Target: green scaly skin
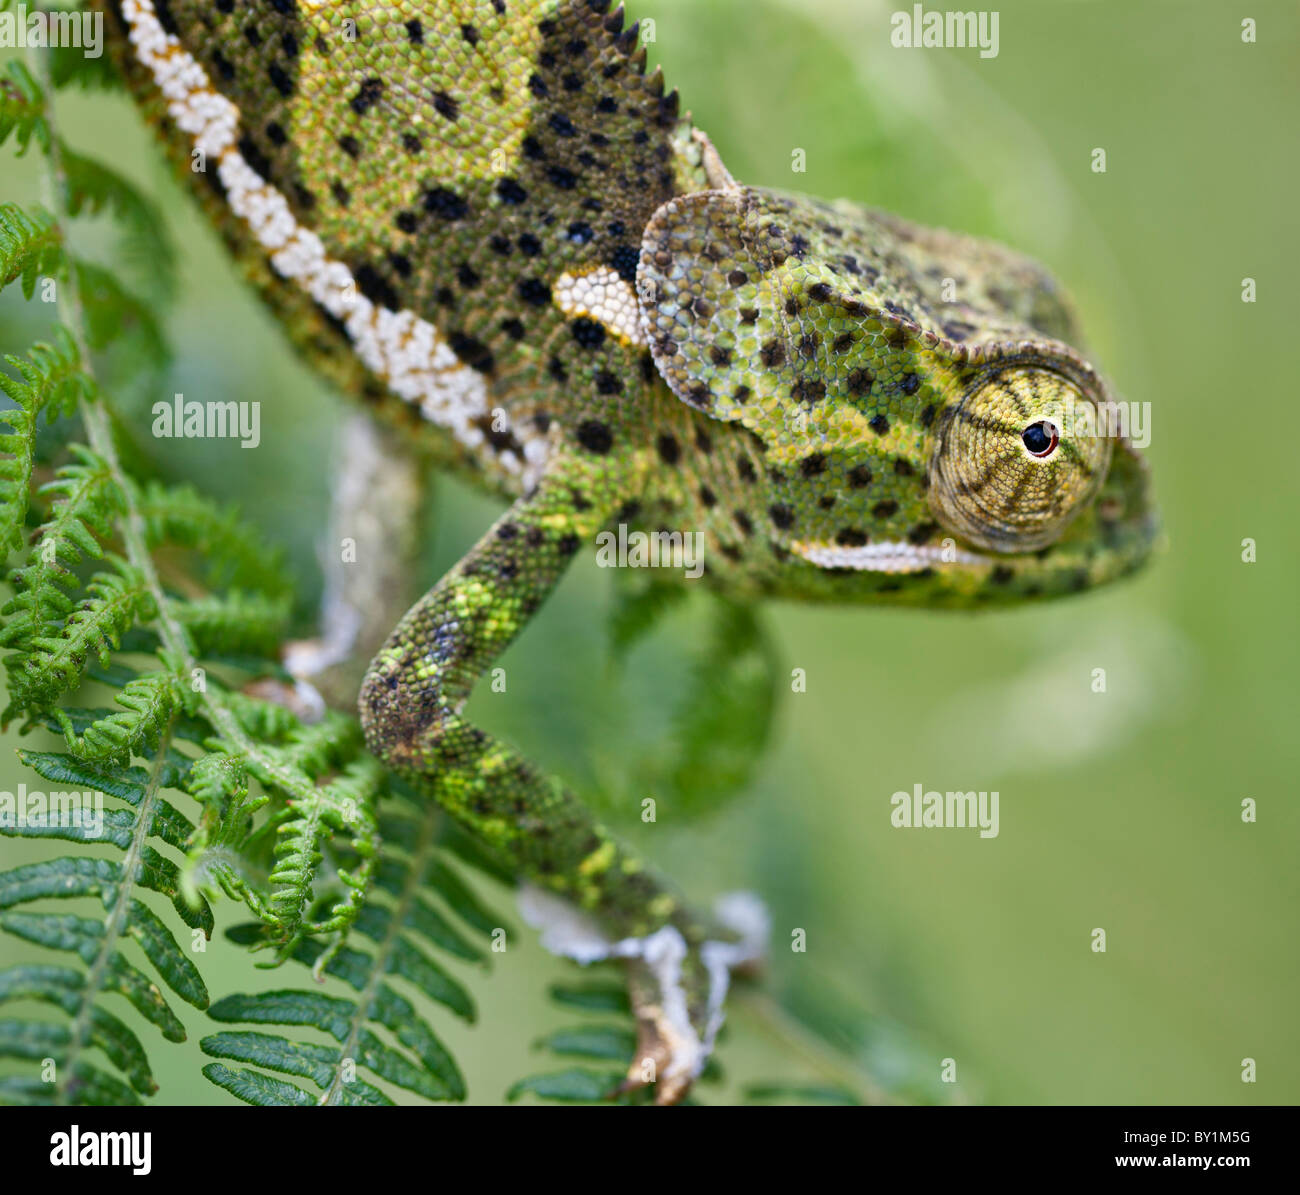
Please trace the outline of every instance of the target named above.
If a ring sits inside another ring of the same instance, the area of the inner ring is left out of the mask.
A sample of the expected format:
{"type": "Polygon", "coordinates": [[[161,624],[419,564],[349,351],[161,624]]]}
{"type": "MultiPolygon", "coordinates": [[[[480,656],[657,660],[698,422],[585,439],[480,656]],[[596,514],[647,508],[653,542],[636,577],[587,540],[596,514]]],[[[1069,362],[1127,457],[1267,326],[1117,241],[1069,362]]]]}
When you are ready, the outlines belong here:
{"type": "MultiPolygon", "coordinates": [[[[1069,303],[1041,267],[1005,249],[860,208],[740,187],[684,116],[609,0],[447,0],[322,4],[301,0],[104,2],[120,67],[249,279],[262,291],[300,350],[335,383],[402,427],[440,462],[510,502],[509,510],[405,617],[374,661],[359,700],[370,747],[511,862],[520,875],[583,910],[610,939],[642,938],[672,926],[687,946],[682,982],[693,1030],[707,1039],[709,982],[700,951],[721,930],[691,913],[668,885],[617,843],[570,791],[460,715],[475,682],[525,627],[578,551],[621,521],[634,529],[703,531],[707,581],[732,599],[783,598],[969,608],[1068,594],[1126,575],[1147,557],[1155,532],[1143,461],[1124,440],[1082,433],[1060,413],[1108,401],[1106,385],[1085,361],[1069,303]],[[392,395],[382,369],[364,363],[339,315],[271,265],[216,168],[193,171],[193,132],[180,129],[138,36],[150,20],[203,70],[203,85],[235,105],[238,153],[375,306],[414,314],[434,327],[487,399],[472,436],[450,434],[392,395]],[[585,275],[604,280],[609,301],[574,305],[564,288],[585,275]],[[1058,442],[1035,454],[1052,428],[1058,442]]],[[[641,1027],[640,1057],[657,1063],[660,1101],[680,1099],[693,1075],[679,1066],[682,1028],[667,1012],[660,974],[633,960],[630,981],[641,1027]]]]}

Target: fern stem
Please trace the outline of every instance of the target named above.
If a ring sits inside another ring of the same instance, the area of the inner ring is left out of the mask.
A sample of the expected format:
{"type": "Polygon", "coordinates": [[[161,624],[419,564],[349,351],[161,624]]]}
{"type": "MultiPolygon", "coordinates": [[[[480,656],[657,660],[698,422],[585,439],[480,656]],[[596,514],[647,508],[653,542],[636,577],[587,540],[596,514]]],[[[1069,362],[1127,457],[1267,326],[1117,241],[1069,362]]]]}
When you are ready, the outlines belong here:
{"type": "Polygon", "coordinates": [[[115,892],[112,907],[105,921],[105,931],[98,950],[88,972],[79,1006],[70,1030],[69,1043],[63,1066],[64,1081],[59,1088],[60,1098],[66,1098],[69,1093],[68,1085],[74,1074],[76,1061],[90,1035],[96,998],[100,992],[113,958],[118,940],[124,932],[129,914],[132,895],[142,863],[146,841],[153,831],[154,812],[162,785],[161,780],[167,762],[176,716],[173,712],[160,734],[157,751],[151,763],[147,784],[138,807],[130,845],[122,865],[122,882],[115,892]]]}
{"type": "Polygon", "coordinates": [[[343,1063],[350,1058],[355,1060],[358,1041],[369,1017],[372,1000],[386,973],[386,964],[394,943],[400,937],[405,920],[422,885],[427,853],[433,845],[439,816],[436,807],[430,803],[426,807],[418,838],[411,853],[411,865],[408,869],[400,895],[392,911],[384,939],[378,945],[365,987],[357,999],[347,1039],[342,1046],[330,1085],[318,1101],[318,1106],[330,1106],[339,1092],[343,1063]]]}

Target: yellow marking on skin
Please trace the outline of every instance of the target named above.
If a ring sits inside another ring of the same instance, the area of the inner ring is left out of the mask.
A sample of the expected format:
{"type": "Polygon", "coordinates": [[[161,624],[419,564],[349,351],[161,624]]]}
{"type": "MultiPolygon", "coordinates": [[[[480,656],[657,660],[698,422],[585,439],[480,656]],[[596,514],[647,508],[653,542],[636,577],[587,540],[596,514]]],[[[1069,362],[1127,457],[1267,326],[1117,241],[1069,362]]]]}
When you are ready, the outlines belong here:
{"type": "Polygon", "coordinates": [[[568,317],[585,316],[602,325],[624,344],[642,346],[646,343],[640,324],[637,300],[632,287],[615,269],[602,265],[576,273],[563,273],[552,285],[552,295],[555,305],[568,317]]]}
{"type": "Polygon", "coordinates": [[[608,870],[616,854],[616,849],[612,841],[607,841],[580,862],[578,866],[578,873],[585,876],[602,873],[608,870]]]}

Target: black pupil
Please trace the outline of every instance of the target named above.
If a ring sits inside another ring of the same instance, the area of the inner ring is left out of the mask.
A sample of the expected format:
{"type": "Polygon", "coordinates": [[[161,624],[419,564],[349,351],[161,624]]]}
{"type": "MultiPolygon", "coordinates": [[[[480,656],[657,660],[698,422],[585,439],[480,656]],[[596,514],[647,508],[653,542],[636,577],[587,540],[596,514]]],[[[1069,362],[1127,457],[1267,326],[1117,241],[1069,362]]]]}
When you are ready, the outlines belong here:
{"type": "Polygon", "coordinates": [[[1022,434],[1022,440],[1026,448],[1033,454],[1039,456],[1045,455],[1055,446],[1056,440],[1055,428],[1045,422],[1041,421],[1028,426],[1022,434]]]}

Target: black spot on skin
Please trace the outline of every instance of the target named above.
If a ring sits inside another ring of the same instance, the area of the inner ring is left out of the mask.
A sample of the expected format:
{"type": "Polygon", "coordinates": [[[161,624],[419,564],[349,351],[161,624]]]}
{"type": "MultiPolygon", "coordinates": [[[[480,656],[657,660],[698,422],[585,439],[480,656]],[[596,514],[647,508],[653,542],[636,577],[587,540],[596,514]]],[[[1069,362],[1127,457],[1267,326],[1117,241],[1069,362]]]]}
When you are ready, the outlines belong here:
{"type": "Polygon", "coordinates": [[[785,347],[779,340],[771,339],[760,348],[760,359],[763,365],[768,368],[776,368],[782,365],[785,359],[785,347]]]}
{"type": "Polygon", "coordinates": [[[680,446],[675,437],[667,433],[659,435],[656,446],[660,457],[667,465],[676,465],[680,459],[680,446]]]}
{"type": "Polygon", "coordinates": [[[594,237],[594,232],[589,224],[581,220],[570,224],[567,231],[567,236],[570,241],[580,245],[584,245],[590,242],[594,237]]]}
{"type": "Polygon", "coordinates": [[[580,444],[590,452],[601,455],[608,453],[613,443],[612,435],[607,425],[597,420],[586,420],[579,424],[576,430],[576,436],[580,444]]]}
{"type": "Polygon", "coordinates": [[[508,257],[512,251],[510,243],[507,239],[499,234],[496,234],[490,238],[489,243],[490,248],[498,255],[504,257],[508,257]]]}
{"type": "Polygon", "coordinates": [[[799,307],[797,301],[794,297],[789,297],[784,304],[784,310],[787,316],[792,317],[796,317],[799,312],[799,307]]]}
{"type": "Polygon", "coordinates": [[[822,453],[814,453],[802,458],[799,464],[800,474],[806,478],[816,476],[824,472],[826,468],[826,456],[822,453]]]}
{"type": "Polygon", "coordinates": [[[287,136],[281,125],[277,122],[271,120],[266,126],[265,130],[268,139],[276,146],[283,146],[287,141],[287,136]]]}
{"type": "Polygon", "coordinates": [[[912,463],[906,459],[901,457],[894,459],[893,466],[895,473],[900,476],[912,476],[914,473],[912,463]]]}
{"type": "Polygon", "coordinates": [[[497,185],[497,193],[503,203],[510,205],[518,205],[524,203],[528,197],[527,192],[515,178],[502,178],[497,185]]]}
{"type": "Polygon", "coordinates": [[[595,380],[598,393],[606,395],[620,394],[623,389],[620,379],[613,373],[609,371],[601,371],[596,374],[595,380]]]}
{"type": "Polygon", "coordinates": [[[528,83],[529,88],[533,95],[538,98],[546,98],[549,94],[549,87],[546,83],[538,74],[535,73],[530,76],[528,83]]]}
{"type": "Polygon", "coordinates": [[[741,321],[746,324],[753,324],[757,321],[759,314],[758,308],[749,307],[740,309],[741,321]]]}
{"type": "Polygon", "coordinates": [[[557,356],[552,356],[548,363],[548,373],[555,380],[562,383],[567,381],[568,377],[568,372],[562,361],[557,356]]]}
{"type": "Polygon", "coordinates": [[[590,350],[599,349],[603,344],[606,337],[605,329],[598,323],[586,317],[578,317],[572,321],[571,332],[574,339],[581,347],[590,350]]]}
{"type": "Polygon", "coordinates": [[[424,44],[424,37],[422,23],[419,19],[414,19],[406,22],[405,27],[409,41],[413,44],[420,45],[424,44]]]}
{"type": "Polygon", "coordinates": [[[833,341],[832,348],[835,353],[840,354],[847,352],[853,346],[853,339],[850,333],[842,333],[833,341]]]}
{"type": "Polygon", "coordinates": [[[697,427],[695,437],[697,448],[703,455],[707,456],[711,454],[713,449],[713,444],[711,438],[706,430],[702,427],[697,427]]]}
{"type": "Polygon", "coordinates": [[[436,111],[447,120],[454,122],[458,120],[460,113],[460,103],[445,92],[440,90],[433,93],[433,104],[436,111]]]}
{"type": "Polygon", "coordinates": [[[753,394],[750,387],[744,384],[739,384],[734,391],[734,397],[736,401],[743,404],[747,402],[753,394]]]}
{"type": "Polygon", "coordinates": [[[719,546],[719,549],[726,558],[734,563],[738,563],[742,558],[742,554],[738,548],[733,545],[724,544],[719,546]]]}
{"type": "Polygon", "coordinates": [[[359,158],[361,151],[360,143],[351,134],[346,134],[338,139],[338,143],[345,153],[355,160],[359,158]]]}
{"type": "Polygon", "coordinates": [[[622,279],[630,284],[635,282],[640,253],[633,247],[622,245],[615,248],[608,259],[610,266],[617,271],[622,279]]]}
{"type": "Polygon", "coordinates": [[[165,31],[175,36],[180,37],[180,29],[171,10],[169,0],[155,0],[154,9],[160,23],[165,31]]]}
{"type": "Polygon", "coordinates": [[[574,555],[577,551],[580,545],[579,537],[571,532],[561,537],[557,542],[557,548],[560,554],[566,557],[574,555]]]}
{"type": "Polygon", "coordinates": [[[293,93],[293,83],[288,74],[276,63],[271,63],[268,69],[268,75],[273,85],[282,96],[289,98],[293,93]]]}
{"type": "Polygon", "coordinates": [[[528,278],[520,281],[517,285],[517,292],[521,300],[533,306],[542,306],[550,302],[551,296],[550,288],[537,278],[528,278]]]}
{"type": "Polygon", "coordinates": [[[889,429],[889,423],[887,418],[882,414],[876,414],[869,422],[869,427],[878,435],[882,436],[888,433],[889,429]]]}
{"type": "Polygon", "coordinates": [[[853,467],[848,474],[848,480],[851,487],[856,489],[868,487],[872,480],[872,472],[869,466],[864,464],[853,467]]]}
{"type": "Polygon", "coordinates": [[[927,521],[919,524],[910,530],[907,536],[908,542],[914,545],[920,545],[929,541],[937,529],[937,524],[927,521]]]}
{"type": "Polygon", "coordinates": [[[867,535],[858,529],[852,528],[846,528],[839,531],[836,536],[836,542],[839,546],[851,548],[865,546],[868,541],[867,535]]]}
{"type": "Polygon", "coordinates": [[[1004,565],[998,565],[991,572],[989,579],[992,584],[999,585],[1005,585],[1011,582],[1015,575],[1012,569],[1004,565]]]}
{"type": "Polygon", "coordinates": [[[563,190],[572,190],[576,185],[578,177],[570,170],[561,166],[550,166],[547,171],[547,178],[556,187],[563,190]]]}
{"type": "Polygon", "coordinates": [[[357,93],[350,101],[350,106],[360,116],[364,116],[382,98],[384,87],[382,80],[377,77],[368,77],[362,83],[357,93]]]}
{"type": "Polygon", "coordinates": [[[257,48],[261,46],[262,40],[260,32],[255,25],[250,23],[243,28],[243,32],[246,39],[252,47],[257,48]]]}
{"type": "Polygon", "coordinates": [[[520,251],[525,257],[532,258],[539,256],[542,252],[542,246],[537,237],[529,233],[524,233],[518,237],[517,244],[520,251]]]}
{"type": "Polygon", "coordinates": [[[921,426],[929,428],[932,424],[936,413],[936,409],[934,405],[930,403],[922,412],[920,418],[921,426]]]}
{"type": "Polygon", "coordinates": [[[858,368],[850,372],[847,379],[849,393],[859,397],[868,395],[875,379],[867,369],[858,368]]]}
{"type": "Polygon", "coordinates": [[[552,130],[559,136],[563,138],[571,138],[576,136],[577,131],[568,115],[562,112],[552,112],[548,122],[552,130]]]}
{"type": "Polygon", "coordinates": [[[401,304],[396,293],[384,277],[371,265],[367,263],[359,267],[354,273],[358,288],[364,296],[379,305],[395,310],[400,309],[401,304]]]}
{"type": "Polygon", "coordinates": [[[697,408],[707,410],[713,405],[714,397],[708,386],[702,382],[695,382],[688,386],[686,398],[697,408]]]}
{"type": "Polygon", "coordinates": [[[794,512],[790,506],[782,504],[777,504],[769,507],[769,514],[775,526],[784,530],[790,529],[794,523],[794,512]]]}
{"type": "Polygon", "coordinates": [[[737,510],[733,512],[733,518],[737,526],[746,537],[752,536],[753,532],[753,525],[751,520],[747,513],[742,510],[737,510]]]}
{"type": "Polygon", "coordinates": [[[439,218],[451,222],[461,220],[469,213],[468,205],[463,197],[447,188],[439,187],[426,192],[423,199],[425,209],[439,218]]]}
{"type": "Polygon", "coordinates": [[[213,64],[224,79],[229,80],[233,78],[235,73],[234,68],[231,64],[219,50],[214,50],[211,56],[211,60],[213,64]]]}
{"type": "Polygon", "coordinates": [[[404,149],[410,154],[414,155],[422,152],[423,147],[419,137],[412,133],[408,132],[403,134],[402,141],[404,149]]]}
{"type": "Polygon", "coordinates": [[[270,175],[270,163],[257,144],[246,134],[239,139],[237,144],[240,153],[256,173],[266,180],[270,175]]]}
{"type": "Polygon", "coordinates": [[[904,375],[901,381],[900,386],[902,393],[909,395],[914,394],[920,386],[920,378],[914,373],[904,375]]]}
{"type": "Polygon", "coordinates": [[[819,302],[824,302],[830,299],[832,294],[831,288],[827,283],[819,282],[809,287],[807,292],[810,298],[819,302]]]}
{"type": "Polygon", "coordinates": [[[610,115],[617,113],[618,109],[617,102],[611,97],[607,96],[601,98],[596,105],[596,111],[601,114],[610,115]]]}
{"type": "Polygon", "coordinates": [[[493,372],[495,365],[494,356],[488,347],[475,338],[457,330],[448,334],[448,342],[453,351],[462,362],[481,373],[487,374],[493,372]]]}
{"type": "Polygon", "coordinates": [[[341,206],[345,208],[350,204],[350,193],[345,185],[337,179],[332,181],[330,185],[332,194],[337,203],[341,206]]]}
{"type": "Polygon", "coordinates": [[[799,401],[813,403],[820,401],[825,397],[826,385],[820,378],[799,377],[791,388],[792,397],[799,401]]]}
{"type": "Polygon", "coordinates": [[[524,137],[521,143],[521,149],[525,157],[535,161],[543,159],[545,155],[540,143],[531,134],[524,137]]]}
{"type": "Polygon", "coordinates": [[[889,518],[896,514],[898,509],[898,503],[893,500],[885,500],[876,504],[872,508],[872,514],[879,518],[889,518]]]}
{"type": "Polygon", "coordinates": [[[390,264],[395,273],[404,278],[410,277],[412,271],[412,266],[410,260],[404,254],[391,252],[388,259],[390,264]]]}
{"type": "Polygon", "coordinates": [[[730,272],[727,276],[728,283],[733,287],[739,287],[745,285],[748,280],[748,276],[743,270],[735,269],[730,272]]]}
{"type": "Polygon", "coordinates": [[[715,345],[709,351],[710,358],[713,364],[720,368],[728,366],[732,359],[730,350],[724,347],[715,345]]]}
{"type": "Polygon", "coordinates": [[[757,474],[751,461],[746,457],[740,457],[737,462],[737,472],[740,479],[747,483],[753,483],[757,478],[757,474]]]}
{"type": "Polygon", "coordinates": [[[414,213],[407,211],[399,211],[395,218],[395,223],[400,230],[406,233],[411,234],[417,231],[418,227],[418,218],[414,213]]]}
{"type": "Polygon", "coordinates": [[[502,331],[512,339],[518,341],[524,339],[526,332],[523,323],[517,319],[511,318],[502,321],[501,325],[502,331]]]}
{"type": "Polygon", "coordinates": [[[462,37],[469,46],[476,46],[480,40],[480,36],[476,26],[466,23],[461,25],[460,29],[462,37]]]}
{"type": "Polygon", "coordinates": [[[717,502],[716,494],[706,485],[701,487],[700,492],[700,498],[703,505],[707,508],[713,508],[717,502]]]}
{"type": "Polygon", "coordinates": [[[481,277],[466,263],[462,263],[457,269],[457,281],[462,288],[469,290],[477,288],[481,283],[481,277]]]}
{"type": "Polygon", "coordinates": [[[836,504],[836,496],[832,494],[827,494],[818,499],[818,505],[821,510],[831,510],[836,504]]]}

